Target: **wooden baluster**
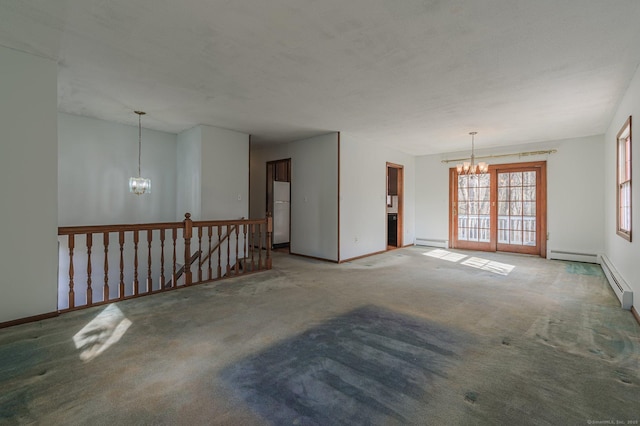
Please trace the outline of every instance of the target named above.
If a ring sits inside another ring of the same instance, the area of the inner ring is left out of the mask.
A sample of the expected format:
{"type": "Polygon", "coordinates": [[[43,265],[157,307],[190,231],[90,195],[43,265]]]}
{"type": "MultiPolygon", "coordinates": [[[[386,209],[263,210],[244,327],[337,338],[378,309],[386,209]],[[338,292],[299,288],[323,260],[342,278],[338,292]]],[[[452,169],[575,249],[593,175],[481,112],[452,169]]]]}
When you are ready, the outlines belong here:
{"type": "Polygon", "coordinates": [[[184,266],[185,286],[191,285],[192,281],[191,264],[191,253],[190,249],[192,234],[192,221],[190,218],[190,213],[185,213],[185,219],[183,222],[183,234],[185,243],[184,258],[184,266]]]}
{"type": "Polygon", "coordinates": [[[262,270],[262,228],[265,222],[258,224],[258,270],[262,270]]]}
{"type": "Polygon", "coordinates": [[[139,295],[138,267],[138,255],[139,233],[138,229],[133,231],[134,251],[134,270],[133,291],[133,295],[139,295]]]}
{"type": "Polygon", "coordinates": [[[119,295],[119,299],[123,299],[125,296],[124,271],[124,259],[123,254],[125,239],[125,235],[124,231],[119,231],[119,239],[120,261],[120,272],[119,295]]]}
{"type": "Polygon", "coordinates": [[[75,242],[74,235],[70,234],[68,237],[69,259],[69,296],[68,294],[69,302],[69,309],[74,308],[75,306],[74,278],[73,254],[75,242]]]}
{"type": "Polygon", "coordinates": [[[230,257],[231,253],[230,252],[230,235],[231,231],[230,229],[230,225],[225,226],[227,230],[226,234],[227,236],[226,240],[227,246],[227,258],[226,271],[226,275],[228,276],[231,270],[230,261],[230,257]]]}
{"type": "Polygon", "coordinates": [[[217,225],[218,242],[217,255],[218,259],[217,276],[219,280],[222,276],[221,271],[221,249],[222,251],[221,244],[221,231],[222,227],[220,224],[218,227],[217,225]]]}
{"type": "Polygon", "coordinates": [[[160,273],[160,290],[162,289],[165,283],[164,265],[165,263],[164,255],[165,233],[165,229],[160,229],[160,237],[161,247],[160,264],[161,268],[160,273]]]}
{"type": "Polygon", "coordinates": [[[235,261],[234,272],[237,276],[239,272],[239,224],[237,224],[233,227],[235,227],[235,236],[236,240],[235,247],[235,261]]]}
{"type": "Polygon", "coordinates": [[[243,263],[242,265],[243,269],[243,273],[247,272],[247,244],[247,227],[246,223],[242,225],[243,227],[243,263]]]}
{"type": "Polygon", "coordinates": [[[147,293],[149,293],[153,290],[152,275],[152,255],[151,251],[152,247],[152,240],[153,236],[152,235],[153,232],[150,228],[147,232],[148,252],[148,263],[147,286],[147,293]]]}
{"type": "Polygon", "coordinates": [[[202,266],[199,260],[200,259],[202,258],[202,226],[198,226],[198,251],[199,255],[198,260],[198,282],[202,282],[202,266]]]}
{"type": "Polygon", "coordinates": [[[91,306],[93,298],[92,293],[92,267],[91,262],[92,240],[92,236],[91,232],[86,234],[87,256],[87,282],[86,301],[86,305],[91,306]]]}
{"type": "Polygon", "coordinates": [[[250,248],[251,256],[251,271],[255,271],[255,262],[254,258],[255,248],[255,224],[251,224],[251,244],[250,248]]]}
{"type": "Polygon", "coordinates": [[[266,269],[271,269],[272,267],[271,250],[272,232],[273,228],[272,216],[270,212],[267,216],[267,231],[266,264],[266,269]]]}
{"type": "Polygon", "coordinates": [[[211,258],[212,240],[212,227],[210,224],[208,227],[208,280],[212,280],[212,262],[211,258]]]}
{"type": "Polygon", "coordinates": [[[177,261],[176,247],[177,233],[177,228],[173,228],[172,230],[173,248],[173,256],[172,277],[172,286],[173,288],[177,287],[176,265],[177,261]]]}
{"type": "Polygon", "coordinates": [[[108,262],[108,257],[109,235],[108,231],[103,233],[104,255],[104,275],[103,298],[103,302],[109,301],[109,287],[108,283],[109,279],[108,274],[109,267],[108,262]]]}

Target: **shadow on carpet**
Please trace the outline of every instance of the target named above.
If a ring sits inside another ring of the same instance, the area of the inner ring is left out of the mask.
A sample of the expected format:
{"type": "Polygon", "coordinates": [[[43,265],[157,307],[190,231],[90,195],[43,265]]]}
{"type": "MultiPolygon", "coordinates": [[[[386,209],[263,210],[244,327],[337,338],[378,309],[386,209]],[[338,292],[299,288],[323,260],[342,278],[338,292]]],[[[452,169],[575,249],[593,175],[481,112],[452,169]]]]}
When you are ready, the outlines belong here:
{"type": "Polygon", "coordinates": [[[424,416],[435,381],[446,378],[447,372],[459,362],[463,343],[468,344],[469,338],[461,333],[424,320],[372,306],[366,306],[342,315],[226,368],[221,374],[223,381],[257,414],[268,421],[277,424],[371,424],[412,423],[424,416]]]}

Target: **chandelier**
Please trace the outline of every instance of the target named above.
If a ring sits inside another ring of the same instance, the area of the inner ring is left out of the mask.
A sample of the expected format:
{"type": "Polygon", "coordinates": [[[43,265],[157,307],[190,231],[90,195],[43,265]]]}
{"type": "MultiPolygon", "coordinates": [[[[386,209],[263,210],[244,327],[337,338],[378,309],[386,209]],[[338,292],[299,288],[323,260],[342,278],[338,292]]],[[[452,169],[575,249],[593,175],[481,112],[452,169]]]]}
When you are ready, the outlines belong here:
{"type": "Polygon", "coordinates": [[[141,116],[147,114],[142,111],[134,111],[138,116],[139,125],[138,152],[138,177],[131,177],[129,180],[129,191],[138,195],[152,192],[151,191],[151,179],[141,177],[141,116]]]}
{"type": "Polygon", "coordinates": [[[470,175],[483,174],[488,171],[488,164],[484,162],[480,162],[475,165],[474,143],[474,139],[477,133],[478,132],[474,131],[469,133],[472,138],[472,145],[471,156],[470,161],[466,161],[461,164],[456,164],[457,173],[460,175],[470,175]]]}

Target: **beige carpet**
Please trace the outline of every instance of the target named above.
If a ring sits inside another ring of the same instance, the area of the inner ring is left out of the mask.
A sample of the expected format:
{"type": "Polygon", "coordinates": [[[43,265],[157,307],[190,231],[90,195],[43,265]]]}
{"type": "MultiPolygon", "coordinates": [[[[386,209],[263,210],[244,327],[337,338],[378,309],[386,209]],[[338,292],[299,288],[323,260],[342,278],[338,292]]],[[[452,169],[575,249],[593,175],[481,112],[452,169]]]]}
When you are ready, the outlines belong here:
{"type": "Polygon", "coordinates": [[[628,311],[623,311],[597,265],[552,261],[526,256],[469,252],[451,252],[423,247],[413,247],[338,265],[275,253],[273,271],[66,314],[50,320],[0,330],[0,424],[385,424],[593,424],[640,421],[640,327],[628,311]]]}

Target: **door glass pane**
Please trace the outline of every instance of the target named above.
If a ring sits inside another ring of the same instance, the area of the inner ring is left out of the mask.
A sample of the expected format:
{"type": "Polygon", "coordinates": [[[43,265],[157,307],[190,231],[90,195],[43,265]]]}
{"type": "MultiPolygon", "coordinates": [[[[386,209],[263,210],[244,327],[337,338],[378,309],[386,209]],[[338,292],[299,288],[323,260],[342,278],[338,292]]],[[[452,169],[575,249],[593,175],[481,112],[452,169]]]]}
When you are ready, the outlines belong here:
{"type": "Polygon", "coordinates": [[[458,176],[458,240],[469,241],[486,242],[490,242],[490,175],[486,174],[481,176],[458,176]]]}
{"type": "Polygon", "coordinates": [[[510,183],[509,183],[511,187],[518,187],[522,186],[522,177],[523,173],[521,172],[517,172],[513,173],[510,173],[510,183]]]}
{"type": "Polygon", "coordinates": [[[534,187],[524,187],[523,190],[523,200],[527,201],[536,200],[536,188],[534,187]]]}
{"type": "Polygon", "coordinates": [[[528,186],[536,186],[536,172],[534,171],[530,171],[528,172],[524,172],[523,175],[523,185],[528,186]]]}
{"type": "Polygon", "coordinates": [[[535,216],[536,214],[536,203],[534,202],[524,202],[523,205],[523,215],[526,216],[535,216]]]}
{"type": "Polygon", "coordinates": [[[498,173],[499,186],[498,191],[498,243],[506,244],[535,246],[537,244],[536,233],[536,171],[524,172],[498,173]]]}

